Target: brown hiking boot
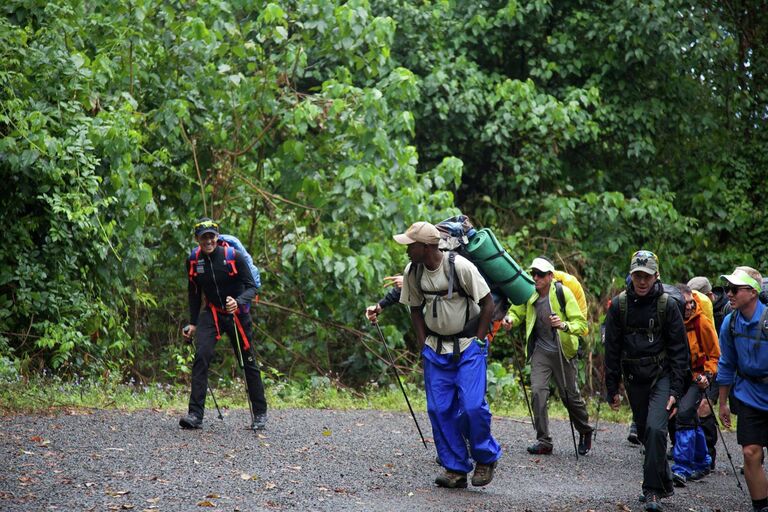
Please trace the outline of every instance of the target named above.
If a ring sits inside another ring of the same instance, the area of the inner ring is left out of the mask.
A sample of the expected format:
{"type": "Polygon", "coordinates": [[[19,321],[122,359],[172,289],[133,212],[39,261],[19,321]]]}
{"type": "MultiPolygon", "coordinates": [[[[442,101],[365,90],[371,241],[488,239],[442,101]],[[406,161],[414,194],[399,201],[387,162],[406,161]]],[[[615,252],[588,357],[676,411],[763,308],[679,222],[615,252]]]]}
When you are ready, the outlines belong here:
{"type": "Polygon", "coordinates": [[[438,486],[448,488],[467,488],[467,479],[466,474],[447,470],[435,479],[435,482],[438,486]]]}
{"type": "Polygon", "coordinates": [[[496,461],[490,464],[485,464],[477,463],[472,477],[471,482],[473,486],[484,486],[490,483],[494,476],[494,471],[497,464],[496,461]]]}

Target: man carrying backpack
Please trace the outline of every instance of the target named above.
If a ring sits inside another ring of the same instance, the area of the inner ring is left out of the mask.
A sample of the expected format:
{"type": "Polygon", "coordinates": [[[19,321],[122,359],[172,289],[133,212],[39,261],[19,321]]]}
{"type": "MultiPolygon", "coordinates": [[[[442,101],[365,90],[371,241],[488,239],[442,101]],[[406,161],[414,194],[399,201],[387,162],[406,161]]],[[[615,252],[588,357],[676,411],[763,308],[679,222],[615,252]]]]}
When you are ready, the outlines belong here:
{"type": "Polygon", "coordinates": [[[417,342],[422,349],[427,407],[438,456],[446,471],[434,480],[438,486],[450,488],[467,488],[467,475],[473,468],[470,456],[476,463],[471,481],[473,486],[484,486],[491,482],[497,462],[501,455],[501,448],[491,434],[491,412],[485,399],[487,334],[494,306],[488,285],[472,263],[453,252],[439,251],[440,234],[435,226],[426,222],[416,222],[404,233],[393,236],[395,241],[406,246],[411,263],[405,267],[401,303],[409,305],[417,342]]]}
{"type": "Polygon", "coordinates": [[[526,357],[531,363],[531,383],[534,423],[537,435],[537,442],[526,450],[532,454],[552,454],[553,444],[549,429],[547,406],[550,379],[554,378],[559,393],[566,407],[573,426],[579,433],[578,454],[585,455],[591,450],[593,429],[590,424],[585,403],[580,394],[577,383],[577,370],[574,357],[578,351],[579,336],[587,335],[587,322],[573,293],[567,286],[559,285],[564,301],[559,300],[558,286],[554,279],[555,266],[546,258],[538,257],[530,264],[530,272],[534,280],[536,291],[525,304],[514,306],[508,312],[504,327],[511,328],[526,322],[526,357]]]}
{"type": "Polygon", "coordinates": [[[621,402],[619,386],[622,375],[639,436],[645,447],[643,479],[641,500],[645,502],[645,510],[662,511],[660,500],[673,494],[672,474],[666,456],[668,419],[676,413],[675,405],[682,395],[689,378],[689,355],[687,337],[680,310],[664,291],[659,276],[658,259],[654,253],[643,249],[633,254],[630,264],[630,282],[620,295],[613,298],[606,316],[605,343],[605,376],[609,403],[612,409],[618,410],[621,402]]]}
{"type": "Polygon", "coordinates": [[[737,267],[732,274],[720,276],[728,283],[727,294],[733,311],[724,319],[720,334],[721,356],[719,360],[717,380],[719,384],[719,415],[724,427],[731,428],[731,413],[727,398],[732,386],[738,404],[737,443],[742,446],[744,462],[744,474],[755,512],[768,512],[768,480],[762,466],[763,447],[768,446],[768,307],[757,299],[761,289],[761,274],[751,267],[737,267]]]}
{"type": "Polygon", "coordinates": [[[219,225],[209,218],[203,218],[194,225],[194,233],[199,246],[186,264],[189,277],[188,291],[190,322],[183,330],[184,337],[190,340],[196,335],[196,351],[192,371],[192,381],[188,412],[179,422],[181,427],[187,429],[197,429],[202,427],[208,381],[208,371],[216,342],[224,331],[228,335],[238,362],[244,369],[252,414],[251,428],[262,431],[267,425],[267,407],[261,375],[254,358],[251,343],[252,322],[250,315],[250,305],[258,290],[252,274],[244,255],[232,248],[219,245],[219,225]],[[204,297],[206,305],[201,312],[204,297]]]}

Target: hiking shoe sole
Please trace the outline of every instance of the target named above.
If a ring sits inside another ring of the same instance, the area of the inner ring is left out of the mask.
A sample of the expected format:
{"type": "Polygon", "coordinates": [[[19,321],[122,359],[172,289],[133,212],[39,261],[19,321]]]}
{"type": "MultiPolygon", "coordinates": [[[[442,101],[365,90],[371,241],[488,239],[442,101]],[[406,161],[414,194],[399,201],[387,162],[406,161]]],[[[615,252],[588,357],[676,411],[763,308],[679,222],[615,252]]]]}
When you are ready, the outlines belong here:
{"type": "Polygon", "coordinates": [[[202,420],[188,415],[184,417],[179,420],[179,426],[184,429],[202,429],[202,420]]]}
{"type": "MultiPolygon", "coordinates": [[[[674,490],[670,490],[670,491],[662,493],[659,498],[662,499],[668,498],[674,495],[674,490]]],[[[638,498],[638,502],[645,503],[646,499],[645,495],[641,494],[638,498]]]]}
{"type": "Polygon", "coordinates": [[[455,474],[449,474],[449,472],[439,475],[435,480],[435,484],[441,487],[454,489],[455,488],[467,488],[468,486],[466,475],[462,476],[455,474]]]}

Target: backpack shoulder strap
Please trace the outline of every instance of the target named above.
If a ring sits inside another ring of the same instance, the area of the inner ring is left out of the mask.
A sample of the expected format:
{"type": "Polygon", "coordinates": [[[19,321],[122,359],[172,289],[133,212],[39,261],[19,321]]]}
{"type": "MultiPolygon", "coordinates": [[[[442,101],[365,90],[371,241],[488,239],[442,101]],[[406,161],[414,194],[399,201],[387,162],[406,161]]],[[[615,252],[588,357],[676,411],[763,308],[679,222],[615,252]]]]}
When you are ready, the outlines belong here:
{"type": "Polygon", "coordinates": [[[566,300],[564,294],[562,281],[556,280],[555,283],[555,288],[556,296],[562,312],[567,321],[566,300]]]}
{"type": "Polygon", "coordinates": [[[657,303],[658,330],[662,330],[665,324],[666,320],[666,311],[669,298],[669,294],[665,292],[658,297],[657,303]]]}
{"type": "Polygon", "coordinates": [[[627,295],[626,291],[622,291],[619,295],[619,306],[620,314],[623,330],[626,331],[627,327],[627,295]]]}
{"type": "Polygon", "coordinates": [[[196,267],[199,259],[200,247],[199,245],[192,249],[190,253],[189,260],[189,270],[188,275],[190,280],[197,276],[197,272],[196,267]]]}
{"type": "MultiPolygon", "coordinates": [[[[765,307],[761,315],[759,321],[760,332],[755,336],[750,335],[749,332],[741,333],[740,336],[757,341],[768,341],[768,307],[765,307]]],[[[737,311],[732,311],[729,323],[729,331],[732,340],[735,340],[736,335],[735,328],[737,311]]]]}
{"type": "Polygon", "coordinates": [[[765,307],[759,321],[760,321],[762,340],[768,340],[768,307],[765,307]]]}
{"type": "Polygon", "coordinates": [[[230,276],[233,276],[237,274],[237,271],[235,255],[236,253],[235,248],[225,243],[223,247],[225,251],[225,261],[226,265],[230,268],[229,273],[230,276]]]}
{"type": "Polygon", "coordinates": [[[445,270],[447,273],[448,284],[448,288],[446,297],[450,300],[453,294],[454,284],[458,279],[456,275],[455,266],[455,259],[456,253],[453,251],[449,251],[448,258],[449,266],[445,270]]]}

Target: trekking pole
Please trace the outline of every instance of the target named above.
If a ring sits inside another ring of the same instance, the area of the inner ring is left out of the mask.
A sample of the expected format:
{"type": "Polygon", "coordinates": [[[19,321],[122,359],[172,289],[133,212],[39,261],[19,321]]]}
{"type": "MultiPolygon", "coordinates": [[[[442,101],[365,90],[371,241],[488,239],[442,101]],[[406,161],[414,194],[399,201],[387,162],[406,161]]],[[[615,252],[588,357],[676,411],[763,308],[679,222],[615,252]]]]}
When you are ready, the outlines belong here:
{"type": "Polygon", "coordinates": [[[567,382],[565,378],[564,365],[563,359],[565,358],[564,353],[562,348],[562,344],[556,331],[553,327],[553,333],[558,343],[559,348],[558,357],[560,359],[561,373],[563,381],[564,393],[564,399],[567,411],[572,435],[573,443],[576,459],[578,462],[578,450],[575,435],[575,431],[571,414],[570,406],[570,402],[568,395],[567,382]]]}
{"type": "Polygon", "coordinates": [[[223,422],[223,416],[220,409],[214,394],[213,389],[209,386],[208,385],[208,390],[213,400],[215,406],[218,413],[218,419],[222,420],[223,422]]]}
{"type": "Polygon", "coordinates": [[[399,373],[396,367],[394,359],[389,349],[380,327],[377,322],[374,322],[382,342],[385,348],[392,367],[401,390],[403,394],[411,415],[418,431],[425,449],[428,449],[426,442],[414,413],[403,385],[401,381],[399,373]]]}
{"type": "Polygon", "coordinates": [[[513,361],[517,372],[519,377],[521,387],[523,391],[525,400],[531,421],[531,424],[535,432],[536,428],[534,422],[531,405],[529,399],[525,385],[524,380],[522,369],[518,363],[518,355],[517,351],[516,346],[513,339],[511,344],[513,349],[513,361]]]}
{"type": "Polygon", "coordinates": [[[597,394],[598,400],[598,404],[596,414],[596,420],[594,429],[593,434],[593,444],[596,440],[597,432],[598,432],[598,428],[600,413],[601,406],[603,399],[602,393],[602,389],[604,385],[605,378],[604,377],[604,371],[600,381],[600,389],[597,394]]]}
{"type": "Polygon", "coordinates": [[[253,406],[250,399],[250,391],[248,383],[247,375],[245,369],[243,357],[240,345],[240,340],[237,325],[235,321],[235,313],[233,316],[233,327],[235,334],[238,356],[241,367],[243,369],[243,373],[245,382],[246,393],[246,397],[249,408],[250,414],[252,421],[252,425],[255,421],[255,418],[253,410],[253,406]]]}
{"type": "MultiPolygon", "coordinates": [[[[715,424],[720,437],[722,443],[724,447],[729,461],[733,471],[734,476],[737,482],[737,487],[741,490],[746,493],[746,492],[742,486],[733,462],[732,458],[720,427],[718,418],[715,416],[715,424]]],[[[704,396],[711,411],[714,416],[715,411],[709,397],[707,392],[705,392],[704,396]]]]}
{"type": "Polygon", "coordinates": [[[596,442],[596,436],[597,436],[600,413],[601,406],[602,402],[602,398],[599,393],[597,394],[598,398],[598,404],[596,414],[596,418],[595,425],[593,433],[593,438],[592,436],[593,443],[596,442]]]}

